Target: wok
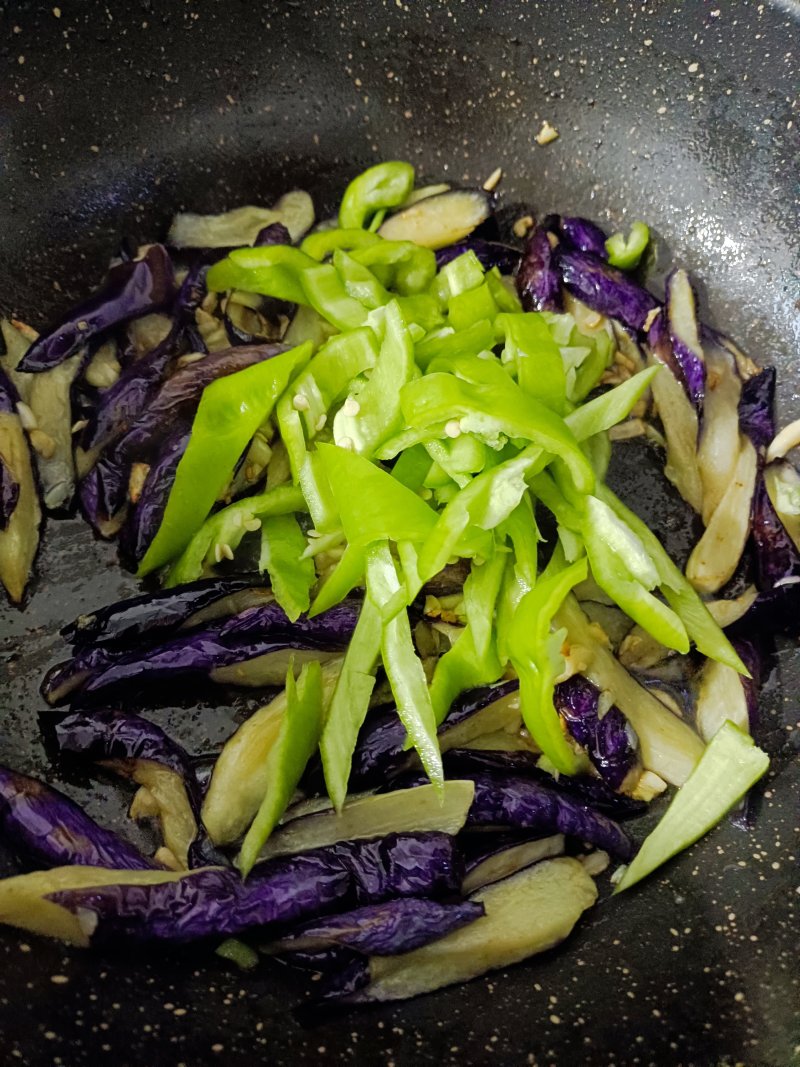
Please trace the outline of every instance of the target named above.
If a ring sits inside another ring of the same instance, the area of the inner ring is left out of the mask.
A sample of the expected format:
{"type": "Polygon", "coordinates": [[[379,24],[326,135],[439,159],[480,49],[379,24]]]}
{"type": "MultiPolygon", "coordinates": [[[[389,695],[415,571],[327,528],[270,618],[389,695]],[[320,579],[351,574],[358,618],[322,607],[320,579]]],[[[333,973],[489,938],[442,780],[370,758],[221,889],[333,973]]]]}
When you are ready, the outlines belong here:
{"type": "MultiPolygon", "coordinates": [[[[797,107],[800,9],[796,3],[524,3],[272,3],[84,2],[8,5],[0,17],[3,68],[0,305],[39,326],[94,284],[121,235],[160,235],[177,207],[209,212],[248,201],[267,202],[290,187],[306,188],[329,211],[346,178],[380,158],[409,158],[426,180],[482,180],[500,165],[505,203],[593,216],[613,229],[633,218],[646,218],[657,234],[658,269],[677,261],[694,269],[707,315],[761,361],[778,365],[780,413],[798,412],[800,316],[797,107]],[[545,118],[561,132],[558,142],[539,148],[532,139],[545,118]]],[[[800,658],[793,642],[776,649],[765,686],[762,741],[775,760],[752,832],[727,824],[635,893],[596,908],[565,948],[502,973],[405,1004],[307,1018],[292,1013],[293,993],[273,970],[242,977],[208,954],[168,952],[96,956],[0,929],[0,1046],[4,1063],[84,1065],[310,1063],[789,1064],[800,1043],[797,706],[800,658]]],[[[107,823],[124,825],[124,801],[117,787],[55,773],[39,738],[37,681],[59,653],[58,627],[79,612],[129,592],[135,583],[77,519],[49,523],[27,611],[1,610],[0,761],[52,778],[107,823]]],[[[222,695],[211,700],[178,696],[158,717],[195,752],[211,751],[256,699],[222,695]]],[[[624,459],[616,477],[663,531],[679,534],[684,520],[650,490],[652,470],[624,459]]]]}

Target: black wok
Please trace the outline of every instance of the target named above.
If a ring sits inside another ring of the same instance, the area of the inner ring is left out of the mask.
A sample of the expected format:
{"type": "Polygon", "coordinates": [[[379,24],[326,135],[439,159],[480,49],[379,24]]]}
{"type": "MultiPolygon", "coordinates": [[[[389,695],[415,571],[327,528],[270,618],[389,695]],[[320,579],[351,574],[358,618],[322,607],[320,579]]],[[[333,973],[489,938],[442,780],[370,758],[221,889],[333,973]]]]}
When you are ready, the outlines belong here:
{"type": "MultiPolygon", "coordinates": [[[[409,158],[426,179],[482,180],[500,164],[505,202],[594,216],[614,229],[628,218],[647,218],[658,235],[659,267],[676,260],[695,270],[710,320],[733,335],[756,359],[778,365],[781,413],[798,415],[800,315],[797,108],[800,6],[786,2],[493,3],[263,3],[148,0],[125,4],[62,0],[62,6],[17,2],[0,12],[3,78],[0,106],[0,305],[39,326],[93,284],[121,234],[158,235],[176,207],[211,210],[262,200],[299,185],[329,209],[345,178],[380,158],[409,158]],[[543,149],[532,139],[545,118],[560,131],[559,140],[543,149]]],[[[565,948],[503,973],[406,1004],[307,1019],[292,1014],[293,996],[275,972],[242,977],[204,953],[90,956],[0,928],[0,1058],[3,1063],[153,1065],[354,1062],[368,1064],[789,1064],[800,1045],[798,842],[800,657],[794,644],[777,648],[766,683],[763,740],[775,760],[752,832],[726,825],[638,891],[597,908],[565,948]]],[[[124,798],[110,785],[54,775],[39,735],[37,681],[58,652],[57,628],[80,611],[128,592],[135,584],[78,520],[50,522],[27,611],[0,610],[0,761],[54,778],[104,821],[124,823],[124,798]]],[[[196,752],[211,751],[249,704],[239,696],[229,705],[176,699],[158,718],[196,752]]],[[[647,469],[624,459],[618,477],[660,528],[675,532],[682,522],[650,493],[647,469]]]]}

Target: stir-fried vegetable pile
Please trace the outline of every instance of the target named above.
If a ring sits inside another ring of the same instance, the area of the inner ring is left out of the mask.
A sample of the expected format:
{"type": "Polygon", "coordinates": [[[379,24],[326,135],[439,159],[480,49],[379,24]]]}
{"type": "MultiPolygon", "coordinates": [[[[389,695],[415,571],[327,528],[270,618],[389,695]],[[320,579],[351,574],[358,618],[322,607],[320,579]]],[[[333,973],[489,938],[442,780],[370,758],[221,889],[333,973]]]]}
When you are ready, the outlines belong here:
{"type": "Polygon", "coordinates": [[[6,353],[0,359],[0,580],[19,602],[33,563],[42,509],[65,509],[76,492],[82,512],[100,537],[118,536],[122,560],[163,587],[81,617],[62,631],[74,651],[48,672],[41,691],[50,705],[74,705],[48,717],[59,753],[114,770],[137,784],[132,817],[159,819],[163,844],[152,859],[95,823],[68,798],[12,770],[0,773],[1,838],[37,865],[54,869],[0,881],[0,920],[76,942],[215,939],[223,955],[250,964],[254,947],[325,975],[321,996],[357,1000],[406,997],[513,962],[562,940],[598,893],[592,880],[611,856],[623,862],[616,890],[627,888],[714,826],[766,770],[767,758],[748,736],[756,719],[760,649],[744,637],[749,626],[789,626],[800,569],[799,476],[784,455],[800,438],[792,425],[776,437],[772,419],[774,378],[699,320],[691,280],[681,268],[668,275],[663,302],[643,287],[635,272],[651,238],[644,223],[609,237],[585,218],[546,216],[521,247],[500,241],[492,194],[476,189],[416,188],[411,165],[394,161],[370,168],[347,186],[336,219],[317,224],[308,194],[290,192],[270,210],[246,206],[219,216],[178,215],[165,245],[148,245],[114,263],[103,288],[41,337],[19,322],[2,322],[6,353]],[[183,677],[281,690],[232,734],[202,787],[191,755],[146,718],[118,708],[121,694],[152,704],[161,682],[183,677]],[[665,454],[664,470],[705,529],[682,571],[646,524],[605,483],[612,441],[641,436],[665,454]],[[679,791],[640,851],[621,824],[670,786],[679,791]],[[752,555],[755,585],[728,584],[746,573],[752,555]]]}

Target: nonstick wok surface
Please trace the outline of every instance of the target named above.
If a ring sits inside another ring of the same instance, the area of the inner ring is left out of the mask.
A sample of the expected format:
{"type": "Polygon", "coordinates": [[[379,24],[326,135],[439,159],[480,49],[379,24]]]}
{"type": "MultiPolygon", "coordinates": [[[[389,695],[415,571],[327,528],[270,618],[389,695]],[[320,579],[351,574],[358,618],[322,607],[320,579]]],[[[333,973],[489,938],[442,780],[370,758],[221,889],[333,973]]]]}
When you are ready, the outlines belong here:
{"type": "MultiPolygon", "coordinates": [[[[708,320],[732,334],[757,360],[778,365],[781,417],[800,414],[800,284],[797,115],[800,9],[796,3],[687,3],[359,2],[340,3],[143,0],[126,4],[62,0],[62,7],[20,2],[0,10],[0,304],[39,327],[95,283],[121,236],[159,237],[176,208],[209,211],[272,199],[290,187],[308,188],[324,214],[350,175],[381,158],[409,158],[426,180],[481,181],[499,164],[504,203],[590,215],[613,229],[637,217],[648,220],[657,235],[658,269],[678,262],[694,270],[708,320]],[[559,141],[541,148],[532,140],[545,118],[560,131],[559,141]]],[[[800,1046],[798,821],[800,805],[798,762],[800,665],[796,642],[784,641],[774,651],[765,687],[762,738],[774,761],[751,833],[727,823],[640,889],[594,909],[565,947],[515,968],[405,1004],[308,1016],[293,1012],[294,990],[275,969],[241,976],[207,953],[157,948],[145,953],[92,955],[0,928],[0,1059],[3,1063],[81,1065],[396,1064],[790,1064],[800,1046]]],[[[0,607],[0,761],[53,780],[101,819],[132,834],[121,789],[109,782],[64,776],[51,767],[38,727],[40,674],[63,652],[56,630],[79,612],[131,592],[136,585],[78,519],[49,523],[26,612],[0,607]]],[[[258,694],[172,692],[155,716],[194,752],[213,752],[258,694]]],[[[673,546],[680,546],[686,512],[653,487],[655,466],[633,448],[620,448],[615,481],[673,546]]]]}

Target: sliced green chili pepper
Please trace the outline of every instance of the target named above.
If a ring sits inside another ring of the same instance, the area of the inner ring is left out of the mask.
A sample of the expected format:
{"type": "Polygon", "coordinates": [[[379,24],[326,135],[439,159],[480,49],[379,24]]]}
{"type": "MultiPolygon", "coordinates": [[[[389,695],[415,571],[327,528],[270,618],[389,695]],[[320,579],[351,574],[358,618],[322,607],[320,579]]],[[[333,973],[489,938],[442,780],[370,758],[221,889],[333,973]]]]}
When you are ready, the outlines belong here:
{"type": "Polygon", "coordinates": [[[294,480],[298,482],[307,456],[307,440],[312,440],[325,424],[330,407],[344,396],[353,378],[374,366],[378,355],[378,348],[373,331],[366,327],[335,335],[317,353],[293,383],[292,390],[281,397],[277,406],[277,416],[281,439],[286,447],[294,480]]]}
{"type": "Polygon", "coordinates": [[[319,614],[341,602],[353,589],[362,584],[365,571],[367,547],[360,545],[347,545],[341,558],[333,571],[319,589],[308,613],[312,616],[319,614]]]}
{"type": "Polygon", "coordinates": [[[336,250],[333,255],[333,264],[341,279],[346,293],[370,310],[383,306],[389,302],[390,296],[372,271],[343,250],[336,250]]]}
{"type": "Polygon", "coordinates": [[[401,452],[391,471],[392,477],[413,491],[418,492],[423,486],[432,464],[432,460],[421,444],[412,446],[401,452]]]}
{"type": "Polygon", "coordinates": [[[256,530],[266,517],[277,515],[283,515],[306,510],[306,504],[301,490],[293,486],[282,485],[257,495],[244,498],[230,504],[207,519],[174,563],[170,567],[164,582],[165,587],[171,587],[189,582],[201,577],[208,567],[219,561],[215,554],[215,548],[235,550],[248,530],[256,530]]]}
{"type": "Polygon", "coordinates": [[[617,232],[606,240],[605,245],[608,256],[608,261],[611,265],[623,270],[631,270],[637,266],[650,240],[650,234],[649,227],[641,221],[634,221],[631,226],[627,240],[622,232],[617,232]]]}
{"type": "Polygon", "coordinates": [[[469,250],[444,265],[438,273],[435,284],[435,288],[440,300],[445,303],[451,298],[468,291],[475,289],[483,283],[484,277],[484,271],[482,265],[473,251],[469,250]]]}
{"type": "Polygon", "coordinates": [[[306,539],[294,515],[266,517],[261,524],[261,547],[259,570],[268,572],[273,592],[277,601],[291,621],[295,622],[300,615],[308,611],[310,604],[310,591],[316,579],[313,559],[305,557],[306,539]]]}
{"type": "Polygon", "coordinates": [[[302,467],[299,473],[298,481],[317,533],[328,534],[340,528],[339,517],[335,499],[330,486],[318,451],[307,453],[302,467]]]}
{"type": "Polygon", "coordinates": [[[415,323],[426,333],[439,327],[444,323],[444,318],[438,302],[434,296],[424,293],[411,296],[397,296],[396,302],[405,321],[410,326],[415,323]]]}
{"type": "MultiPolygon", "coordinates": [[[[433,708],[423,667],[414,647],[407,611],[402,610],[382,625],[381,657],[395,700],[399,716],[430,780],[439,793],[443,790],[444,776],[433,708]]],[[[380,609],[384,608],[403,592],[387,542],[374,544],[368,553],[366,576],[367,598],[380,609]]]]}
{"type": "Polygon", "coordinates": [[[380,610],[366,597],[347,650],[328,710],[319,745],[327,792],[336,809],[340,810],[345,801],[353,754],[360,729],[367,713],[375,682],[375,672],[380,652],[382,630],[380,610]]]}
{"type": "Polygon", "coordinates": [[[287,245],[272,245],[260,247],[235,249],[226,258],[211,266],[206,277],[206,284],[210,291],[219,292],[234,288],[270,296],[298,304],[309,304],[300,277],[308,267],[317,267],[316,261],[297,248],[287,245]]]}
{"type": "Polygon", "coordinates": [[[265,774],[268,783],[266,793],[256,816],[245,837],[236,863],[243,876],[247,876],[257,860],[261,850],[286,809],[311,757],[317,749],[323,725],[323,692],[320,662],[310,661],[303,666],[296,683],[292,664],[288,670],[286,680],[286,706],[276,741],[269,753],[265,774]]]}
{"type": "Polygon", "coordinates": [[[485,281],[474,289],[451,296],[448,301],[448,322],[456,330],[463,330],[484,319],[494,320],[499,310],[489,286],[485,281]]]}
{"type": "Polygon", "coordinates": [[[530,494],[525,493],[516,508],[499,527],[500,534],[511,540],[512,552],[507,558],[502,586],[497,605],[497,647],[501,662],[505,664],[508,660],[508,635],[518,603],[535,585],[538,566],[538,545],[542,538],[535,520],[530,494]]]}
{"type": "Polygon", "coordinates": [[[586,513],[581,532],[595,581],[630,617],[661,643],[682,653],[689,652],[689,640],[685,627],[675,612],[649,592],[659,584],[659,573],[641,540],[608,506],[594,496],[586,500],[586,513]]]}
{"type": "Polygon", "coordinates": [[[498,315],[494,325],[502,331],[505,338],[503,361],[513,362],[516,368],[518,383],[525,393],[536,398],[557,413],[563,415],[567,409],[566,392],[566,376],[563,359],[544,318],[536,312],[498,315]]]}
{"type": "Polygon", "coordinates": [[[478,475],[450,502],[436,520],[435,525],[419,551],[419,569],[423,580],[427,581],[442,570],[459,549],[463,552],[463,539],[472,526],[485,531],[494,529],[510,515],[518,505],[527,488],[526,478],[542,458],[542,450],[535,446],[531,446],[512,459],[478,475]]]}
{"type": "MultiPolygon", "coordinates": [[[[402,387],[400,397],[402,409],[408,423],[414,427],[449,421],[458,422],[460,430],[477,433],[491,446],[498,447],[506,437],[531,441],[564,459],[579,491],[590,492],[594,483],[594,473],[567,424],[553,412],[534,398],[526,395],[498,366],[497,370],[505,381],[497,377],[482,384],[471,384],[447,373],[433,372],[402,387]]],[[[475,359],[473,363],[490,369],[491,361],[475,359]]]]}
{"type": "Polygon", "coordinates": [[[494,267],[485,274],[486,282],[501,313],[518,313],[522,311],[522,306],[515,290],[513,279],[504,280],[498,268],[494,267]]]}
{"type": "Polygon", "coordinates": [[[372,243],[353,252],[353,259],[367,267],[377,276],[383,285],[404,296],[412,296],[426,292],[431,284],[436,274],[436,254],[431,250],[407,241],[389,241],[380,239],[378,243],[372,243]]]}
{"type": "Polygon", "coordinates": [[[374,541],[388,539],[421,542],[426,538],[436,523],[436,515],[420,497],[372,462],[350,451],[328,444],[319,444],[316,453],[331,489],[341,524],[349,545],[364,546],[374,541]]]}
{"type": "Polygon", "coordinates": [[[689,636],[701,653],[731,667],[744,676],[749,677],[749,672],[722,630],[714,620],[696,591],[669,557],[657,537],[639,517],[622,503],[607,486],[598,486],[598,495],[630,528],[642,542],[659,572],[661,588],[666,600],[681,619],[689,636]]]}
{"type": "Polygon", "coordinates": [[[571,589],[586,578],[588,571],[586,559],[582,559],[554,574],[544,574],[529,593],[520,600],[510,629],[508,642],[511,661],[520,679],[520,696],[523,718],[527,728],[545,756],[561,773],[574,774],[580,769],[580,761],[568,742],[559,716],[553,704],[553,693],[556,679],[564,670],[564,658],[561,650],[566,634],[565,628],[551,633],[552,619],[571,589]]]}
{"type": "Polygon", "coordinates": [[[577,439],[581,441],[609,429],[625,418],[649,386],[655,374],[659,372],[660,367],[652,367],[639,372],[623,383],[607,391],[577,408],[565,417],[565,422],[577,439]]]}
{"type": "Polygon", "coordinates": [[[386,306],[384,314],[384,334],[376,364],[369,379],[361,391],[341,408],[334,419],[334,438],[337,443],[352,448],[361,455],[371,456],[377,446],[402,427],[403,422],[400,407],[400,387],[418,373],[413,356],[413,345],[397,303],[394,301],[386,306]]]}
{"type": "Polygon", "coordinates": [[[503,666],[498,656],[493,621],[506,563],[506,554],[497,548],[492,558],[481,564],[473,562],[469,576],[464,585],[464,603],[467,620],[467,625],[452,647],[437,662],[430,688],[431,700],[437,724],[442,722],[455,698],[464,690],[494,682],[502,675],[503,666]]]}
{"type": "Polygon", "coordinates": [[[410,163],[398,161],[391,161],[378,164],[369,168],[352,180],[345,190],[339,209],[339,223],[342,228],[366,228],[376,212],[397,207],[403,203],[413,188],[414,180],[414,168],[410,163]]]}
{"type": "Polygon", "coordinates": [[[463,355],[473,356],[483,351],[491,350],[495,342],[493,324],[488,320],[473,322],[468,328],[456,331],[450,326],[435,335],[427,337],[415,345],[415,358],[418,365],[424,370],[435,360],[440,359],[444,360],[463,355]]]}
{"type": "Polygon", "coordinates": [[[366,322],[368,310],[360,301],[349,295],[339,273],[331,263],[318,265],[312,260],[313,266],[303,271],[299,279],[305,297],[300,302],[309,304],[325,319],[341,330],[348,330],[361,326],[366,322]]]}
{"type": "Polygon", "coordinates": [[[188,446],[179,463],[160,526],[139,567],[140,576],[149,573],[176,557],[200,528],[230,478],[236,463],[253,434],[268,417],[277,398],[284,391],[292,377],[309,359],[313,347],[309,342],[231,375],[216,380],[204,389],[193,423],[188,446]]]}
{"type": "Polygon", "coordinates": [[[352,251],[383,243],[383,239],[376,234],[360,228],[337,229],[325,230],[310,234],[300,243],[300,250],[316,261],[321,262],[334,253],[337,249],[352,251]]]}

